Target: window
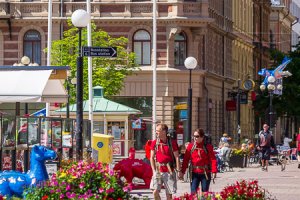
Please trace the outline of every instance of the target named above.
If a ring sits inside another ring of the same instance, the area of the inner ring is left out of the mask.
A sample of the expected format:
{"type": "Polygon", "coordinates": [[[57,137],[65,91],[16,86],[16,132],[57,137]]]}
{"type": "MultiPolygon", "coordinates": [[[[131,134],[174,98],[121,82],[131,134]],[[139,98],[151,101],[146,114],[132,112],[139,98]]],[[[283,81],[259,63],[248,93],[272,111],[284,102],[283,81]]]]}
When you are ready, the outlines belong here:
{"type": "Polygon", "coordinates": [[[176,132],[177,142],[179,146],[184,144],[183,137],[184,134],[188,132],[187,110],[187,105],[188,99],[185,97],[174,97],[173,119],[174,124],[174,128],[176,132]]]}
{"type": "Polygon", "coordinates": [[[114,122],[109,122],[107,123],[108,135],[110,135],[114,136],[114,139],[119,140],[124,140],[125,138],[125,122],[123,121],[112,121],[114,122]]]}
{"type": "Polygon", "coordinates": [[[93,128],[93,130],[94,128],[93,133],[97,133],[104,134],[104,122],[102,121],[94,121],[93,128]]]}
{"type": "Polygon", "coordinates": [[[24,44],[23,55],[29,57],[32,63],[36,63],[41,64],[41,38],[40,33],[34,30],[30,30],[26,32],[24,36],[24,44]]]}
{"type": "Polygon", "coordinates": [[[187,46],[186,37],[184,33],[182,32],[180,33],[175,35],[174,48],[174,53],[175,65],[184,65],[184,61],[186,58],[187,53],[186,50],[187,46]]]}
{"type": "Polygon", "coordinates": [[[134,34],[133,41],[133,51],[135,52],[136,56],[136,60],[137,64],[144,65],[150,65],[151,63],[151,40],[150,35],[147,31],[143,30],[139,30],[134,34]]]}

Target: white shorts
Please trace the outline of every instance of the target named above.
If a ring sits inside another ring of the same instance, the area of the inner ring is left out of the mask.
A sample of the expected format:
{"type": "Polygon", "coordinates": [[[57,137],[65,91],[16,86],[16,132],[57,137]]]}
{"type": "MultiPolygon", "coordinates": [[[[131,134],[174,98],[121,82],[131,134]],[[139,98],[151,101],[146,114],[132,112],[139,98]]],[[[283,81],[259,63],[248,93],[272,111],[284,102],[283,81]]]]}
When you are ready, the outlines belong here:
{"type": "Polygon", "coordinates": [[[176,174],[174,170],[172,174],[171,174],[168,172],[160,172],[161,176],[161,178],[158,178],[157,173],[157,172],[154,173],[152,177],[150,185],[150,189],[155,190],[156,190],[160,191],[162,187],[163,184],[167,194],[175,194],[177,189],[177,183],[176,174]]]}

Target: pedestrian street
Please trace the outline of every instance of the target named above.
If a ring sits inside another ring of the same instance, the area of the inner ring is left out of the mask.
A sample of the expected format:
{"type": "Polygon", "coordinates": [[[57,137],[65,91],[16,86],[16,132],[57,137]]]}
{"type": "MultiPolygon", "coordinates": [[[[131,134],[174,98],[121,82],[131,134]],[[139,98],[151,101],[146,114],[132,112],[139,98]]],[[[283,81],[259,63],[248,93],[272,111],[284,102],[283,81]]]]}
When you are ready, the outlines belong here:
{"type": "MultiPolygon", "coordinates": [[[[292,161],[287,164],[285,171],[281,171],[281,166],[274,164],[273,166],[269,166],[268,172],[262,171],[260,165],[252,165],[251,167],[243,168],[234,168],[233,172],[226,172],[217,174],[217,179],[215,180],[215,184],[211,183],[210,190],[214,192],[218,192],[222,190],[227,185],[235,183],[236,180],[243,180],[241,179],[249,180],[254,179],[258,180],[258,185],[262,187],[268,191],[271,195],[272,199],[283,200],[298,200],[300,195],[300,169],[297,169],[298,165],[297,161],[292,161]]],[[[151,191],[147,189],[141,190],[134,190],[131,192],[134,197],[139,197],[140,200],[147,197],[150,199],[154,199],[151,191]]],[[[178,187],[177,194],[174,196],[179,196],[185,193],[190,191],[189,183],[184,183],[178,180],[178,187]]],[[[161,190],[161,196],[162,200],[165,200],[165,191],[161,190]]]]}

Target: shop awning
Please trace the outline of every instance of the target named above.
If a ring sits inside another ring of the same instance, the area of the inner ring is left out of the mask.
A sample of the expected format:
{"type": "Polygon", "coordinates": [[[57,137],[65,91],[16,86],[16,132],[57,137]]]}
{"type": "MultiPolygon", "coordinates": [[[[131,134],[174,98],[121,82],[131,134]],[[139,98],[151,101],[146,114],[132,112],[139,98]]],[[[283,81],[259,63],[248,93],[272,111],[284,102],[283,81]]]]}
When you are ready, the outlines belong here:
{"type": "Polygon", "coordinates": [[[67,101],[67,95],[64,89],[60,80],[49,80],[50,75],[53,70],[26,70],[28,71],[21,70],[16,71],[0,71],[0,102],[35,102],[55,102],[62,103],[67,101]]]}

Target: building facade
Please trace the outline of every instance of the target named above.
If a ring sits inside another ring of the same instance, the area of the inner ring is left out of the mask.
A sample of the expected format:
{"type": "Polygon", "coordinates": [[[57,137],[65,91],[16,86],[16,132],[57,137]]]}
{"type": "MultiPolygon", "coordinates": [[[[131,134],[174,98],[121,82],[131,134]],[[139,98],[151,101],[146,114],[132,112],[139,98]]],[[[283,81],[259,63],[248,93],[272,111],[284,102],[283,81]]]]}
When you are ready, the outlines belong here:
{"type": "MultiPolygon", "coordinates": [[[[192,130],[199,127],[204,129],[206,133],[211,134],[213,139],[215,145],[223,133],[227,132],[232,137],[236,139],[237,133],[238,116],[237,112],[227,110],[226,104],[227,100],[234,100],[234,95],[240,78],[241,90],[246,79],[258,80],[257,71],[269,63],[270,26],[269,19],[271,8],[270,0],[201,0],[187,1],[177,0],[173,1],[165,0],[159,0],[157,4],[157,98],[156,106],[157,120],[165,123],[179,133],[187,132],[187,100],[189,84],[189,72],[184,65],[185,58],[192,56],[198,60],[198,67],[192,71],[192,87],[193,91],[192,102],[192,130]]],[[[152,139],[151,118],[153,85],[152,78],[153,73],[152,48],[153,39],[152,18],[152,1],[135,1],[120,0],[116,1],[100,0],[92,0],[91,5],[91,16],[96,25],[114,37],[125,36],[128,40],[128,51],[134,51],[137,56],[136,61],[140,69],[126,79],[125,86],[121,92],[114,98],[144,112],[141,117],[147,125],[145,130],[133,131],[135,143],[141,136],[147,139],[152,139]]],[[[28,55],[33,61],[42,65],[46,65],[46,56],[43,50],[46,46],[48,35],[47,31],[48,1],[43,0],[25,1],[15,0],[0,2],[0,65],[11,65],[19,60],[24,55],[28,55]]],[[[67,1],[53,0],[52,27],[52,40],[60,39],[73,12],[78,9],[86,9],[86,1],[67,1]]],[[[251,89],[245,91],[248,95],[248,104],[241,104],[240,115],[241,136],[250,137],[254,130],[253,114],[251,104],[251,89]]],[[[136,144],[140,149],[144,145],[136,144]]]]}
{"type": "Polygon", "coordinates": [[[300,2],[296,0],[292,0],[291,4],[290,5],[290,10],[292,14],[293,15],[297,18],[296,19],[292,24],[292,41],[291,43],[292,47],[292,51],[296,49],[295,45],[296,46],[299,42],[300,30],[300,20],[299,22],[300,14],[300,2]]]}
{"type": "Polygon", "coordinates": [[[237,117],[240,116],[240,133],[242,137],[253,138],[254,134],[254,120],[251,95],[254,89],[255,85],[253,80],[255,80],[254,71],[253,56],[254,52],[253,39],[253,4],[252,0],[233,0],[233,31],[236,36],[236,38],[233,43],[233,64],[232,62],[233,76],[235,81],[234,85],[239,87],[246,101],[241,99],[240,104],[240,108],[236,111],[241,113],[239,115],[235,114],[234,116],[235,124],[237,124],[237,117]],[[248,83],[252,83],[252,86],[248,84],[248,83]]]}
{"type": "Polygon", "coordinates": [[[296,19],[292,14],[290,10],[291,0],[281,0],[283,1],[273,2],[271,7],[270,22],[270,47],[281,51],[282,52],[287,53],[291,51],[292,37],[292,24],[296,19]]]}

